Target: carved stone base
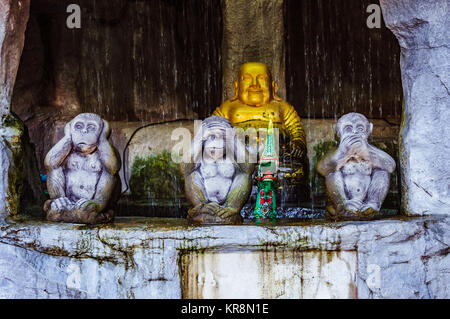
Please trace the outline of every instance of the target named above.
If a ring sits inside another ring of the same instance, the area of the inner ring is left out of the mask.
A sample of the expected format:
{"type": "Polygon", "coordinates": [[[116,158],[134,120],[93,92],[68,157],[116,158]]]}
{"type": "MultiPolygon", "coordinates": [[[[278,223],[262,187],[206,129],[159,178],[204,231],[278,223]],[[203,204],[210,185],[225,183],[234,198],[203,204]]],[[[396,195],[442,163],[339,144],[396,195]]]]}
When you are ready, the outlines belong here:
{"type": "Polygon", "coordinates": [[[189,224],[196,225],[212,225],[216,224],[235,225],[242,224],[243,220],[242,216],[238,213],[234,215],[227,217],[223,218],[215,213],[208,211],[200,209],[193,208],[188,211],[187,219],[189,224]]]}
{"type": "Polygon", "coordinates": [[[382,216],[381,212],[373,209],[369,208],[363,211],[350,211],[339,205],[336,207],[332,205],[327,205],[326,210],[326,218],[330,220],[338,221],[342,220],[371,220],[380,219],[382,216]]]}
{"type": "Polygon", "coordinates": [[[109,223],[113,221],[114,217],[114,211],[111,209],[107,209],[100,212],[95,211],[95,209],[66,209],[56,210],[50,209],[50,205],[53,200],[47,200],[44,205],[44,209],[47,213],[47,220],[55,222],[79,223],[82,224],[98,224],[109,223]]]}

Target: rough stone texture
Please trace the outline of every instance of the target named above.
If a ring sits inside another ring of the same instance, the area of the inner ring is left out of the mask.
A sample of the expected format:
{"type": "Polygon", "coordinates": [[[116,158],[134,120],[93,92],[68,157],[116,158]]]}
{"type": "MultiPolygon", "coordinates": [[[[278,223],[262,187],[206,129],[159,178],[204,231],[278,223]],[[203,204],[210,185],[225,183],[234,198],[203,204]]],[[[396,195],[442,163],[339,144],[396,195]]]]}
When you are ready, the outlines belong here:
{"type": "Polygon", "coordinates": [[[356,280],[357,255],[355,251],[291,251],[231,252],[205,252],[200,254],[196,252],[184,255],[182,261],[184,265],[182,286],[184,298],[217,299],[263,299],[270,298],[293,299],[336,299],[353,298],[357,296],[356,280]],[[236,285],[237,281],[246,285],[236,285]]]}
{"type": "Polygon", "coordinates": [[[0,5],[0,117],[0,170],[1,174],[0,187],[0,218],[5,218],[5,216],[17,214],[21,205],[22,191],[29,192],[29,198],[37,199],[34,195],[40,196],[38,188],[40,182],[36,178],[36,167],[34,161],[33,151],[28,142],[28,134],[20,120],[10,114],[12,93],[24,43],[24,35],[29,13],[29,0],[23,0],[17,1],[1,0],[0,5]],[[30,183],[25,182],[29,177],[30,183]],[[37,193],[32,192],[37,189],[37,193]]]}
{"type": "Polygon", "coordinates": [[[24,213],[35,214],[41,215],[41,210],[36,208],[42,204],[45,199],[42,186],[39,177],[34,149],[30,143],[28,137],[28,132],[21,121],[11,114],[3,116],[3,124],[0,127],[0,170],[1,174],[0,187],[0,219],[9,216],[13,217],[20,212],[24,213]]]}
{"type": "MultiPolygon", "coordinates": [[[[90,227],[70,224],[54,224],[35,221],[23,221],[11,224],[2,223],[0,227],[0,295],[4,298],[179,298],[183,296],[182,278],[187,266],[181,261],[186,254],[224,252],[245,253],[254,252],[284,254],[286,261],[293,262],[296,255],[291,251],[320,251],[327,253],[357,252],[357,276],[355,280],[359,298],[450,298],[450,258],[448,254],[450,241],[450,217],[440,216],[423,217],[383,220],[372,222],[311,223],[292,223],[270,228],[251,225],[231,226],[188,227],[184,219],[118,219],[114,225],[90,227]]],[[[246,282],[235,282],[236,289],[246,282]]]]}
{"type": "Polygon", "coordinates": [[[240,0],[222,0],[223,29],[222,54],[222,69],[223,75],[222,82],[223,92],[222,99],[225,100],[234,96],[232,84],[237,78],[237,73],[241,64],[248,62],[261,62],[267,64],[272,74],[272,79],[278,82],[278,95],[285,100],[286,95],[285,72],[285,65],[283,5],[283,0],[258,0],[254,1],[240,0]]]}
{"type": "Polygon", "coordinates": [[[405,98],[405,103],[401,127],[400,151],[402,176],[404,210],[408,213],[414,215],[433,214],[450,214],[450,149],[448,143],[450,136],[450,111],[450,3],[445,0],[428,0],[424,1],[404,0],[398,1],[380,0],[386,25],[397,36],[402,52],[400,64],[405,98]]]}
{"type": "Polygon", "coordinates": [[[0,3],[0,86],[0,116],[9,114],[13,87],[14,85],[19,64],[20,58],[24,43],[24,35],[29,15],[29,0],[1,0],[0,3]]]}

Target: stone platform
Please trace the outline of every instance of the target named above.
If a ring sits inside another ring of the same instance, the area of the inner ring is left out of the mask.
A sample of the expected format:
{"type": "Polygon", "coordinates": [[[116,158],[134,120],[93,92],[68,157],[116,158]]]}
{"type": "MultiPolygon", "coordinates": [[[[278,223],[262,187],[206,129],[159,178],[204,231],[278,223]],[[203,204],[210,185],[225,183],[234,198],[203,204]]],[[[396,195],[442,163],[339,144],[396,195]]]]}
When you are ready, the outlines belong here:
{"type": "Polygon", "coordinates": [[[193,227],[187,225],[185,219],[143,218],[118,218],[113,225],[89,226],[69,224],[54,224],[31,219],[0,224],[0,298],[7,298],[242,298],[450,298],[450,217],[429,216],[412,218],[400,217],[368,222],[350,222],[330,223],[320,220],[306,222],[298,221],[280,221],[277,227],[259,227],[249,223],[239,226],[215,226],[193,227]]]}

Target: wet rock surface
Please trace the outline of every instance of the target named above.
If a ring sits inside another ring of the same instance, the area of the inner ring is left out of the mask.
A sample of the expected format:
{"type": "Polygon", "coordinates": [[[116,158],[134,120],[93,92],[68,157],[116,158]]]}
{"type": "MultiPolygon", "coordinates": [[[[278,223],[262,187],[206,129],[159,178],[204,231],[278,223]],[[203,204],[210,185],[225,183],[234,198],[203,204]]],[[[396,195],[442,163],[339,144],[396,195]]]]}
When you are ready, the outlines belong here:
{"type": "Polygon", "coordinates": [[[450,128],[448,124],[450,120],[450,67],[448,62],[450,58],[450,5],[446,0],[432,1],[416,1],[412,0],[392,1],[382,0],[380,2],[387,27],[394,33],[399,42],[402,52],[400,63],[405,99],[403,118],[400,130],[400,156],[402,176],[404,210],[411,214],[450,214],[450,208],[450,149],[447,142],[450,136],[450,128]]]}
{"type": "Polygon", "coordinates": [[[329,223],[324,221],[306,222],[292,220],[281,222],[277,227],[261,227],[246,223],[241,226],[218,226],[190,227],[183,219],[143,218],[117,218],[114,225],[85,226],[72,224],[54,224],[32,220],[0,224],[0,293],[3,298],[178,298],[183,297],[183,272],[187,267],[180,261],[185,254],[238,252],[246,253],[253,252],[282,254],[284,259],[297,256],[291,251],[354,252],[357,257],[356,278],[352,279],[357,287],[358,298],[450,298],[450,259],[448,255],[450,240],[450,217],[431,216],[411,218],[395,218],[369,222],[351,222],[329,223]]]}

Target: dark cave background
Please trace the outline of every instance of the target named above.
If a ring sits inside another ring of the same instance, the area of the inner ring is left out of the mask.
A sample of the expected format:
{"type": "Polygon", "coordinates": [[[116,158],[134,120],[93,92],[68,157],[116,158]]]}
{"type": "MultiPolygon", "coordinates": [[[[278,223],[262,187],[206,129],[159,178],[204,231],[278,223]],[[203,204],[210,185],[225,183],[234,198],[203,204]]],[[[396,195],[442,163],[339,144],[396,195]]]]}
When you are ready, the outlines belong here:
{"type": "MultiPolygon", "coordinates": [[[[51,111],[53,117],[63,117],[79,112],[95,112],[111,121],[161,121],[182,118],[190,119],[207,117],[221,102],[222,86],[221,50],[222,38],[222,16],[220,0],[195,0],[191,1],[163,0],[144,1],[140,0],[77,1],[81,8],[82,29],[68,29],[65,25],[68,14],[65,7],[74,1],[32,0],[25,44],[13,97],[13,111],[26,122],[51,111]]],[[[399,47],[393,35],[384,25],[379,29],[368,29],[366,8],[372,1],[346,0],[344,5],[337,1],[317,0],[300,1],[285,0],[284,4],[287,101],[294,105],[301,118],[336,118],[349,111],[361,112],[370,118],[382,118],[396,122],[400,120],[402,94],[399,64],[399,47]]]]}

